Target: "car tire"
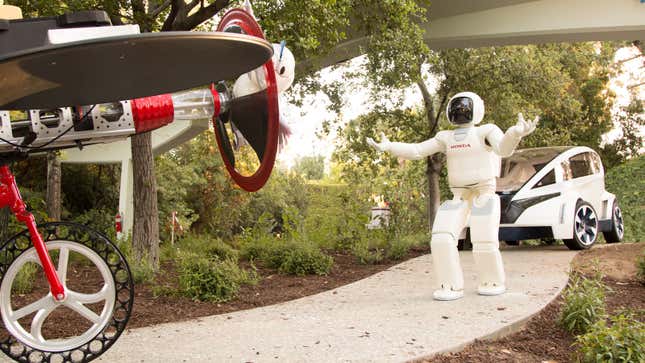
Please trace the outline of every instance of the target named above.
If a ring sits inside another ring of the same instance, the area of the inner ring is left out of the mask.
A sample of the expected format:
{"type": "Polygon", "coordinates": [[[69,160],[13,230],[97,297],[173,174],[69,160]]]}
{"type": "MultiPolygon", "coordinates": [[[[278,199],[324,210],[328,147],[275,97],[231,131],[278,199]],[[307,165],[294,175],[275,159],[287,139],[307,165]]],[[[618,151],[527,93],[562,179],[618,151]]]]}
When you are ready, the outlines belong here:
{"type": "Polygon", "coordinates": [[[520,245],[520,241],[518,240],[513,240],[509,241],[504,241],[505,244],[509,246],[518,246],[520,245]]]}
{"type": "Polygon", "coordinates": [[[572,250],[581,250],[590,248],[596,241],[599,231],[598,219],[595,211],[589,203],[579,200],[576,204],[575,212],[573,216],[574,220],[573,227],[573,239],[562,239],[567,247],[572,250]]]}
{"type": "Polygon", "coordinates": [[[614,243],[621,242],[624,236],[624,223],[621,210],[616,200],[614,200],[612,210],[611,229],[608,231],[602,233],[607,243],[614,243]]]}

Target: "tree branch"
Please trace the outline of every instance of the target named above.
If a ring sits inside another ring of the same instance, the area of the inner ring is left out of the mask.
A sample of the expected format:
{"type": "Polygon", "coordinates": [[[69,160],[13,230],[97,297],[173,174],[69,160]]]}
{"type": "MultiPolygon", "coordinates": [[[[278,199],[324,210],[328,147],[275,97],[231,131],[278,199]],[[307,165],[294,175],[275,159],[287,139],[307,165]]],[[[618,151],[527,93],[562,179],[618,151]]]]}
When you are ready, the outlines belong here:
{"type": "Polygon", "coordinates": [[[220,11],[224,8],[230,4],[230,0],[216,0],[215,2],[206,7],[202,8],[193,14],[189,16],[183,21],[179,23],[175,22],[172,27],[172,30],[191,30],[198,26],[205,21],[211,18],[220,11]]]}
{"type": "Polygon", "coordinates": [[[151,7],[147,10],[149,10],[149,16],[152,18],[156,18],[159,14],[165,10],[171,5],[172,1],[173,0],[165,0],[164,2],[155,7],[151,7]]]}

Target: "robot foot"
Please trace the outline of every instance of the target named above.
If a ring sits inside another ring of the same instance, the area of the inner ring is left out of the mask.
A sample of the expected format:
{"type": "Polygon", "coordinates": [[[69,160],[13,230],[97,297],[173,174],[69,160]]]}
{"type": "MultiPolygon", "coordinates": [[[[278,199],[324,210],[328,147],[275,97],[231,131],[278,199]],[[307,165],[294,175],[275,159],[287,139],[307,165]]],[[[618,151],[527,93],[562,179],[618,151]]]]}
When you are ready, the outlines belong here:
{"type": "Polygon", "coordinates": [[[463,290],[456,290],[444,288],[434,290],[433,297],[436,300],[443,301],[447,301],[456,300],[461,298],[465,295],[464,294],[463,290]]]}
{"type": "Polygon", "coordinates": [[[506,288],[504,284],[492,283],[481,283],[478,287],[477,291],[479,295],[489,296],[493,296],[503,294],[506,290],[506,288]]]}

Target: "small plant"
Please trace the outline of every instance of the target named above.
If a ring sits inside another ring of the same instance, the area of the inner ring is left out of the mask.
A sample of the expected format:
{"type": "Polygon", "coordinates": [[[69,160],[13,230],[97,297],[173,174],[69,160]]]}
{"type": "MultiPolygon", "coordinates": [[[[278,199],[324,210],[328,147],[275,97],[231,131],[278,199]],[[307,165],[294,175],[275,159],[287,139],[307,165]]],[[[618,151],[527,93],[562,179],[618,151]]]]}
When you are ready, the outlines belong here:
{"type": "Polygon", "coordinates": [[[236,261],[229,259],[225,260],[221,260],[217,258],[210,258],[192,253],[182,253],[179,257],[179,283],[182,294],[196,300],[203,301],[224,302],[230,300],[236,296],[241,285],[246,284],[257,284],[258,278],[254,272],[250,273],[240,268],[236,261]]]}
{"type": "Polygon", "coordinates": [[[376,264],[380,262],[384,259],[384,248],[374,247],[370,246],[370,243],[366,240],[362,240],[354,244],[352,248],[352,252],[357,258],[360,263],[365,264],[376,264]]]}
{"type": "Polygon", "coordinates": [[[24,294],[28,293],[32,291],[34,286],[34,282],[36,278],[36,274],[38,270],[38,265],[34,263],[31,262],[24,264],[17,274],[12,286],[13,291],[19,294],[24,294]]]}
{"type": "Polygon", "coordinates": [[[272,258],[272,265],[284,273],[301,276],[310,274],[325,275],[329,273],[333,265],[333,258],[325,254],[314,246],[296,242],[292,242],[275,249],[272,258]]]}
{"type": "Polygon", "coordinates": [[[605,316],[605,288],[599,274],[590,279],[575,273],[571,275],[571,280],[568,287],[563,294],[563,306],[560,313],[559,322],[565,329],[575,334],[585,333],[592,325],[605,316]]]}
{"type": "Polygon", "coordinates": [[[191,252],[200,255],[223,260],[231,259],[237,261],[239,255],[238,251],[228,244],[222,241],[221,239],[207,235],[201,235],[191,234],[184,237],[177,245],[176,249],[185,252],[191,252]]]}
{"type": "Polygon", "coordinates": [[[636,318],[631,314],[626,313],[610,318],[610,325],[604,318],[598,321],[590,327],[587,333],[576,337],[577,356],[577,360],[581,362],[645,362],[645,323],[636,318]]]}
{"type": "Polygon", "coordinates": [[[135,284],[139,284],[152,282],[154,280],[155,272],[154,268],[147,256],[143,256],[140,260],[131,259],[129,264],[133,280],[135,284]]]}

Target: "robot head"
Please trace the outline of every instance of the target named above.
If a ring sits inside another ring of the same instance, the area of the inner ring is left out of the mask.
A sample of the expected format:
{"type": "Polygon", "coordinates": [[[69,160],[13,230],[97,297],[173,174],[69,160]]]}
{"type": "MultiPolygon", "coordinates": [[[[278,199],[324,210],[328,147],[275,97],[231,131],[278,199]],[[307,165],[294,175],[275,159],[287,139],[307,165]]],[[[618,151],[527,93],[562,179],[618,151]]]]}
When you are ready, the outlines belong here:
{"type": "MultiPolygon", "coordinates": [[[[272,58],[276,79],[276,84],[278,93],[282,93],[292,85],[295,77],[295,60],[293,55],[289,49],[284,46],[284,42],[277,44],[273,43],[274,53],[272,58]]],[[[233,93],[235,97],[239,97],[257,92],[266,89],[266,83],[264,67],[262,66],[254,70],[241,75],[236,81],[233,88],[233,93]]]]}
{"type": "Polygon", "coordinates": [[[453,96],[448,103],[447,107],[446,114],[451,124],[459,126],[463,126],[471,124],[475,125],[481,122],[485,112],[483,100],[476,94],[472,92],[462,92],[453,96]]]}

